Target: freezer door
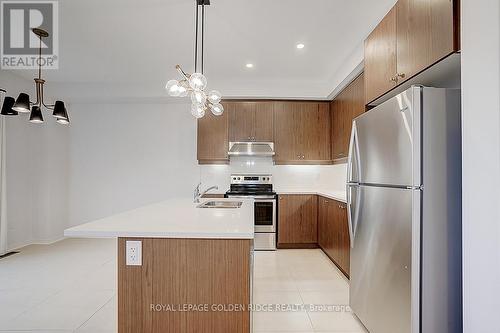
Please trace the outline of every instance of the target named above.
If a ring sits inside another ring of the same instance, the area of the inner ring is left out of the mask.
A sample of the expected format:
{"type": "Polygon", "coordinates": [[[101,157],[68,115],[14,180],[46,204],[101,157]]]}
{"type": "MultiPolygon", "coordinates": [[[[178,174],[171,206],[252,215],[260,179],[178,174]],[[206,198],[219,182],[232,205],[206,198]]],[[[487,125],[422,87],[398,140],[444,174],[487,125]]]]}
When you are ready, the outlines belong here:
{"type": "Polygon", "coordinates": [[[352,163],[350,180],[365,184],[384,184],[398,186],[421,186],[420,171],[420,141],[421,97],[422,87],[413,87],[412,88],[369,111],[355,119],[350,159],[352,163]]]}
{"type": "Polygon", "coordinates": [[[354,235],[354,245],[351,251],[350,284],[350,305],[353,311],[371,333],[418,333],[419,310],[419,264],[419,205],[420,191],[416,190],[381,187],[359,186],[358,215],[354,235]]]}

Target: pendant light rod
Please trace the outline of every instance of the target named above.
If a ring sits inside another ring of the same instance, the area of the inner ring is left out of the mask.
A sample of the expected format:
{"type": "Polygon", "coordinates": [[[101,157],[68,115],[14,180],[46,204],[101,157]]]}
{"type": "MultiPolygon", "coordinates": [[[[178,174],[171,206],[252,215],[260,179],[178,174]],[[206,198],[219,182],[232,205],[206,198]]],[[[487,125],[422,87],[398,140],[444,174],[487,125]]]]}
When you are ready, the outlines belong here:
{"type": "Polygon", "coordinates": [[[38,67],[39,67],[38,74],[38,78],[41,79],[42,79],[42,70],[41,66],[42,50],[42,38],[43,37],[39,36],[39,50],[38,67]]]}
{"type": "Polygon", "coordinates": [[[199,21],[199,8],[198,3],[195,7],[195,50],[194,69],[195,74],[198,70],[198,41],[199,21]]]}
{"type": "Polygon", "coordinates": [[[201,30],[202,28],[201,35],[201,73],[204,74],[204,39],[205,21],[205,6],[203,3],[202,8],[202,25],[201,30]]]}

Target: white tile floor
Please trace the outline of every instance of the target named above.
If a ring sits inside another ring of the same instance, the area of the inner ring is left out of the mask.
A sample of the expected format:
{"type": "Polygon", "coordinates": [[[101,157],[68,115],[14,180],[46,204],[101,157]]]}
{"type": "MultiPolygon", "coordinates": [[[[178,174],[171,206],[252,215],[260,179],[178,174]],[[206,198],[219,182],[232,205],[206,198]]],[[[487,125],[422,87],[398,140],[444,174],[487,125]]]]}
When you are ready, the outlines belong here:
{"type": "MultiPolygon", "coordinates": [[[[69,239],[47,246],[28,246],[19,254],[0,260],[0,332],[52,332],[105,333],[116,332],[116,240],[93,240],[69,239]]],[[[274,252],[258,252],[255,257],[254,288],[254,304],[321,304],[348,305],[348,284],[346,279],[320,250],[281,250],[274,252]]],[[[254,331],[259,333],[270,332],[350,332],[361,333],[366,332],[350,312],[314,312],[306,310],[293,312],[254,312],[254,331]]]]}

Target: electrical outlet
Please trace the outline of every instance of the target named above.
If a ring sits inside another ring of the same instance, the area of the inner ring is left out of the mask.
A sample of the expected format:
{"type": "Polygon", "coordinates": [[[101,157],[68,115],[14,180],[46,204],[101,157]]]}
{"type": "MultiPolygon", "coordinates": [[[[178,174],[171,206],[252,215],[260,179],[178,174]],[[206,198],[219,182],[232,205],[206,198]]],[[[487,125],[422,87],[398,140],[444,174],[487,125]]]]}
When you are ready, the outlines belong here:
{"type": "Polygon", "coordinates": [[[126,265],[129,266],[142,266],[142,241],[126,241],[126,265]]]}

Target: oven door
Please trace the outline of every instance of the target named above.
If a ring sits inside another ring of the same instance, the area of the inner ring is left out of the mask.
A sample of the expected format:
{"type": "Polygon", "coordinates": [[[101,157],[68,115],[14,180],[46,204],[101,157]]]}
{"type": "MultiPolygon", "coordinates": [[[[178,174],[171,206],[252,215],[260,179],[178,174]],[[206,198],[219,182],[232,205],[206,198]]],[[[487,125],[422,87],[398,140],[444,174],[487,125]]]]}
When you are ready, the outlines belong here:
{"type": "Polygon", "coordinates": [[[266,199],[254,198],[254,216],[255,232],[269,232],[271,233],[276,231],[276,199],[266,199]]]}
{"type": "Polygon", "coordinates": [[[254,198],[254,217],[255,233],[272,233],[276,232],[276,198],[273,196],[242,196],[228,195],[228,198],[254,198]]]}

